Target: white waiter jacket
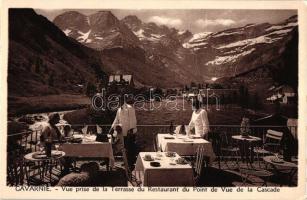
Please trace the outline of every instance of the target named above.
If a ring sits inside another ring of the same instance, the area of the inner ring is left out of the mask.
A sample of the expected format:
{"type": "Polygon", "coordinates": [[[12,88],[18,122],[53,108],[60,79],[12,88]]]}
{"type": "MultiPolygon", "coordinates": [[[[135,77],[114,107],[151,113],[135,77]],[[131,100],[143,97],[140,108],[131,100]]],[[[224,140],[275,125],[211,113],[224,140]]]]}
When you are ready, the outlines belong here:
{"type": "Polygon", "coordinates": [[[137,125],[136,117],[135,113],[135,109],[130,105],[126,103],[124,103],[117,111],[116,116],[112,125],[112,128],[115,128],[116,125],[120,125],[122,127],[123,135],[123,136],[127,136],[127,134],[128,130],[133,129],[133,133],[136,133],[137,131],[136,125],[137,125]]]}
{"type": "Polygon", "coordinates": [[[209,130],[209,123],[207,113],[204,109],[201,109],[197,114],[196,111],[193,112],[190,123],[189,122],[190,131],[193,128],[195,128],[195,134],[198,135],[203,136],[207,134],[208,134],[209,130]]]}

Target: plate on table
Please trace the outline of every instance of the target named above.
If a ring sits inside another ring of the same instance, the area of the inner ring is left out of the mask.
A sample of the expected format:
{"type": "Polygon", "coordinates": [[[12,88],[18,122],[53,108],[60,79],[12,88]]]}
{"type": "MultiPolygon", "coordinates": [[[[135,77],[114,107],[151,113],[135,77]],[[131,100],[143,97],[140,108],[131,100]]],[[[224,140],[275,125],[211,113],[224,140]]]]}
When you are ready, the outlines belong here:
{"type": "Polygon", "coordinates": [[[153,167],[160,167],[162,165],[158,162],[150,162],[150,165],[153,167]]]}
{"type": "Polygon", "coordinates": [[[278,158],[272,158],[272,162],[277,163],[284,163],[284,161],[282,159],[278,158]]]}
{"type": "Polygon", "coordinates": [[[175,137],[169,136],[165,136],[164,139],[175,139],[175,137]]]}
{"type": "Polygon", "coordinates": [[[191,139],[199,139],[203,138],[199,135],[193,135],[189,136],[191,139]]]}
{"type": "Polygon", "coordinates": [[[75,134],[71,137],[73,137],[73,139],[81,139],[85,137],[81,134],[75,134]]]}
{"type": "Polygon", "coordinates": [[[176,162],[171,162],[168,164],[172,165],[176,165],[176,162]]]}
{"type": "Polygon", "coordinates": [[[176,157],[176,153],[174,152],[167,152],[164,154],[168,157],[176,157]]]}
{"type": "Polygon", "coordinates": [[[42,153],[36,153],[31,156],[35,159],[43,159],[47,158],[47,155],[42,153]]]}
{"type": "Polygon", "coordinates": [[[142,158],[146,161],[154,161],[154,158],[150,155],[146,155],[142,158]]]}
{"type": "Polygon", "coordinates": [[[162,160],[162,158],[160,157],[155,157],[154,160],[162,160]]]}
{"type": "Polygon", "coordinates": [[[178,164],[184,165],[189,163],[183,158],[178,158],[176,161],[177,165],[178,164]]]}
{"type": "Polygon", "coordinates": [[[156,155],[158,157],[163,157],[162,153],[161,152],[157,152],[156,155]]]}
{"type": "Polygon", "coordinates": [[[62,154],[62,152],[60,151],[52,151],[52,154],[50,155],[55,156],[61,156],[62,154]]]}
{"type": "Polygon", "coordinates": [[[82,142],[82,138],[74,138],[69,142],[76,143],[81,143],[82,142]]]}

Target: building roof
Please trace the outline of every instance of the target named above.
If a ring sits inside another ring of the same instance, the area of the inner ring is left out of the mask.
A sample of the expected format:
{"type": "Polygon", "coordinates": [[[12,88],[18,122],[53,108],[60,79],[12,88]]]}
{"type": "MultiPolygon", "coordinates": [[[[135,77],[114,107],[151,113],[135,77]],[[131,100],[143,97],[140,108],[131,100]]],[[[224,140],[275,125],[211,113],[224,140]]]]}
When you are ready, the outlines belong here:
{"type": "Polygon", "coordinates": [[[116,81],[116,82],[120,82],[121,78],[130,84],[130,83],[132,79],[132,75],[110,75],[109,78],[109,83],[116,81]]]}
{"type": "Polygon", "coordinates": [[[281,92],[286,93],[284,92],[293,93],[294,92],[293,88],[287,85],[282,85],[278,87],[273,90],[277,91],[281,90],[281,92]]]}

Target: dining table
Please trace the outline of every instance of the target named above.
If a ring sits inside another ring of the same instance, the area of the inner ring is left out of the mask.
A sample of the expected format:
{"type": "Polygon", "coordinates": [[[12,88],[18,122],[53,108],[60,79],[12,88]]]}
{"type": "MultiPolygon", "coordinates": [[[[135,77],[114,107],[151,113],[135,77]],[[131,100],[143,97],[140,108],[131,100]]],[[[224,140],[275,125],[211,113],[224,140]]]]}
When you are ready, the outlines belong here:
{"type": "Polygon", "coordinates": [[[248,135],[245,136],[240,134],[241,135],[234,135],[233,134],[232,139],[235,140],[240,150],[240,153],[242,161],[247,161],[252,164],[254,160],[254,147],[256,143],[261,141],[262,139],[258,137],[254,136],[248,135]]]}
{"type": "Polygon", "coordinates": [[[140,152],[137,159],[135,168],[134,172],[137,179],[141,181],[143,186],[194,186],[194,180],[193,169],[191,165],[187,162],[181,164],[177,162],[180,157],[176,152],[171,157],[165,152],[140,152]],[[147,159],[148,156],[152,159],[147,159]],[[152,163],[157,164],[159,165],[153,165],[152,163]]]}
{"type": "Polygon", "coordinates": [[[204,156],[208,157],[209,161],[208,165],[211,165],[214,160],[216,156],[213,150],[212,143],[204,139],[201,136],[195,135],[190,136],[184,135],[162,134],[159,134],[161,133],[157,134],[157,144],[159,149],[164,152],[170,151],[175,152],[181,156],[195,156],[198,147],[203,146],[205,151],[204,152],[204,156]]]}
{"type": "MultiPolygon", "coordinates": [[[[24,162],[27,163],[34,163],[38,166],[39,174],[39,178],[43,181],[45,177],[46,174],[49,179],[49,183],[48,184],[52,185],[52,168],[58,164],[60,164],[60,159],[64,157],[65,156],[65,152],[56,150],[52,150],[51,152],[51,156],[47,156],[45,151],[37,151],[29,153],[24,156],[24,162]]],[[[29,183],[30,177],[29,169],[30,167],[26,164],[25,163],[24,168],[27,182],[29,183]]]]}
{"type": "Polygon", "coordinates": [[[86,135],[80,134],[76,135],[76,134],[72,137],[76,138],[80,138],[80,143],[68,142],[61,144],[60,149],[61,151],[65,152],[65,157],[71,157],[79,159],[108,159],[109,164],[112,168],[114,165],[115,161],[113,153],[112,144],[109,142],[100,142],[96,141],[96,136],[94,135],[86,135]]]}
{"type": "Polygon", "coordinates": [[[279,156],[275,155],[276,156],[264,156],[263,159],[265,163],[271,165],[273,168],[276,175],[285,175],[287,183],[290,187],[293,178],[296,173],[297,173],[298,167],[297,159],[293,157],[290,161],[288,161],[284,160],[283,156],[279,156]]]}

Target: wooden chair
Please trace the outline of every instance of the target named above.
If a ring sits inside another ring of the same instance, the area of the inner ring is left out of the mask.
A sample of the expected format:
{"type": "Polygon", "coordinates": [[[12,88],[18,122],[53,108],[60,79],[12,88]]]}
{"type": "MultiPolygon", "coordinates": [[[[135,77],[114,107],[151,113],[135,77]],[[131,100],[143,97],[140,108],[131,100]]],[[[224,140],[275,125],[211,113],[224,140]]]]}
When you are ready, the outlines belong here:
{"type": "MultiPolygon", "coordinates": [[[[250,179],[248,178],[252,176],[257,177],[263,179],[262,186],[267,186],[267,182],[274,174],[274,173],[265,169],[258,168],[258,169],[253,167],[253,166],[248,164],[248,162],[247,161],[244,167],[244,163],[241,164],[243,165],[239,165],[239,170],[241,175],[242,181],[244,186],[246,186],[246,181],[250,179]]],[[[242,142],[248,143],[248,141],[244,141],[242,142]]],[[[256,183],[258,182],[254,182],[252,183],[256,183]]]]}
{"type": "Polygon", "coordinates": [[[239,165],[238,161],[239,159],[239,155],[240,149],[234,145],[232,144],[231,140],[228,139],[227,133],[223,132],[221,133],[220,134],[220,158],[224,161],[226,166],[229,168],[228,163],[229,161],[233,161],[234,158],[236,160],[234,160],[237,166],[239,165]]]}
{"type": "Polygon", "coordinates": [[[205,150],[203,146],[199,146],[196,151],[195,160],[194,164],[193,162],[192,164],[194,171],[194,182],[195,186],[198,186],[200,184],[202,173],[203,175],[203,171],[205,164],[205,150]]]}
{"type": "Polygon", "coordinates": [[[121,153],[123,158],[125,171],[126,177],[129,182],[134,186],[139,186],[141,185],[141,181],[139,181],[136,177],[131,171],[128,164],[127,156],[124,142],[124,138],[122,132],[122,128],[120,126],[116,126],[115,128],[118,134],[117,137],[119,140],[118,144],[119,146],[119,150],[121,153]]]}
{"type": "Polygon", "coordinates": [[[273,153],[278,153],[280,149],[282,137],[283,137],[283,132],[275,131],[270,129],[268,130],[267,131],[267,135],[266,133],[265,139],[261,147],[258,147],[254,148],[254,153],[255,153],[260,167],[260,159],[259,155],[262,155],[262,157],[266,155],[275,154],[273,153]]]}
{"type": "Polygon", "coordinates": [[[156,153],[159,149],[157,139],[157,134],[154,134],[153,137],[152,142],[153,140],[153,148],[156,153]]]}

